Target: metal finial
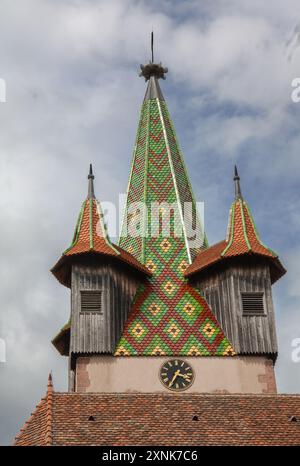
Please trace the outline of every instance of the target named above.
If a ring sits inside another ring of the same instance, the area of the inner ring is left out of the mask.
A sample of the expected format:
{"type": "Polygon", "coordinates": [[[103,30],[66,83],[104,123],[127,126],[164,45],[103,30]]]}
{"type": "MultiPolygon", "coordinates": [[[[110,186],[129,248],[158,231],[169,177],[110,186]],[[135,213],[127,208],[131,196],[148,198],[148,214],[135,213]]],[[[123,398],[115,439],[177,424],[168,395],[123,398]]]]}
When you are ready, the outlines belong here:
{"type": "Polygon", "coordinates": [[[88,198],[91,199],[95,198],[94,189],[94,183],[93,181],[95,177],[94,177],[92,168],[92,164],[90,164],[88,179],[89,180],[88,191],[88,198]]]}
{"type": "Polygon", "coordinates": [[[168,72],[168,68],[164,67],[163,67],[161,63],[154,63],[154,34],[152,30],[151,35],[151,60],[148,64],[144,65],[140,64],[141,71],[139,75],[144,77],[146,82],[147,81],[153,76],[158,79],[166,79],[164,75],[168,72]]]}
{"type": "Polygon", "coordinates": [[[47,390],[48,392],[53,390],[53,384],[52,371],[51,371],[48,376],[47,390]]]}
{"type": "Polygon", "coordinates": [[[151,63],[154,63],[154,51],[153,47],[154,41],[154,34],[152,30],[151,35],[151,63]]]}
{"type": "Polygon", "coordinates": [[[240,185],[240,178],[238,174],[237,166],[235,164],[234,171],[234,176],[235,190],[235,199],[242,199],[242,197],[240,185]]]}

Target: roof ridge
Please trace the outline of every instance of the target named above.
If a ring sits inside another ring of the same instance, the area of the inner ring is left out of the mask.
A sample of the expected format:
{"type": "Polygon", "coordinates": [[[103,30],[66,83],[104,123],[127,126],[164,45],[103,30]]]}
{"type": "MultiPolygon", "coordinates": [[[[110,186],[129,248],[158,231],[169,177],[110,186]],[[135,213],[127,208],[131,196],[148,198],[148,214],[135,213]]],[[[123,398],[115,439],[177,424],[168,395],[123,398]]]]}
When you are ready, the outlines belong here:
{"type": "Polygon", "coordinates": [[[247,227],[245,219],[245,215],[244,206],[246,203],[241,199],[239,199],[239,204],[241,213],[241,217],[243,229],[243,236],[249,251],[252,251],[253,249],[248,236],[247,227]]]}
{"type": "MultiPolygon", "coordinates": [[[[226,397],[231,398],[238,397],[243,398],[247,397],[258,398],[278,398],[291,397],[300,398],[300,393],[245,393],[218,393],[205,392],[201,393],[182,393],[176,397],[177,400],[181,398],[203,397],[210,397],[219,398],[226,397]]],[[[106,392],[108,393],[102,392],[55,392],[54,396],[58,395],[69,396],[101,396],[105,397],[109,396],[122,397],[151,397],[162,396],[167,397],[174,398],[174,394],[167,393],[163,392],[144,393],[140,393],[106,392]]]]}
{"type": "Polygon", "coordinates": [[[186,226],[184,221],[182,201],[180,197],[178,186],[178,180],[177,180],[174,168],[174,164],[170,147],[170,143],[166,128],[166,123],[163,114],[160,101],[161,100],[157,99],[157,105],[164,138],[165,145],[168,157],[168,163],[170,168],[170,172],[172,177],[174,189],[175,191],[176,201],[178,205],[178,212],[181,220],[181,224],[186,251],[189,263],[192,264],[192,259],[186,230],[186,226]]]}
{"type": "Polygon", "coordinates": [[[46,397],[46,419],[45,440],[45,445],[50,447],[53,443],[52,421],[53,419],[53,396],[54,392],[51,372],[50,371],[48,378],[47,390],[46,397]]]}
{"type": "Polygon", "coordinates": [[[103,234],[103,238],[108,247],[114,252],[118,255],[120,254],[119,252],[111,241],[107,231],[107,226],[104,220],[104,217],[100,201],[99,202],[96,198],[95,200],[96,205],[96,209],[99,219],[99,221],[101,225],[101,229],[103,234]]]}

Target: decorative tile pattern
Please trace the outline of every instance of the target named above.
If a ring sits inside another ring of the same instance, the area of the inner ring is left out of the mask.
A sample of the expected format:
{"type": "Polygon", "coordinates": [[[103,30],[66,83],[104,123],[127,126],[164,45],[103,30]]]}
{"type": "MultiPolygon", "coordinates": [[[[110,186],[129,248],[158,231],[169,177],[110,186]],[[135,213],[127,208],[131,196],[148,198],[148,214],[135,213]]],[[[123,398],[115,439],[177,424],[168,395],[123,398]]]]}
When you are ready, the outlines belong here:
{"type": "MultiPolygon", "coordinates": [[[[148,267],[152,274],[136,298],[115,353],[116,356],[137,355],[145,356],[172,355],[222,356],[235,354],[208,305],[198,291],[189,285],[184,277],[189,261],[187,242],[183,235],[176,234],[183,228],[182,220],[179,214],[178,203],[191,202],[191,216],[196,223],[196,209],[192,193],[165,102],[152,99],[143,103],[129,186],[127,203],[145,200],[148,207],[147,220],[151,219],[151,203],[170,203],[174,208],[169,217],[163,205],[158,208],[158,214],[155,218],[156,235],[149,235],[142,240],[126,236],[120,238],[120,245],[131,252],[148,267]],[[170,234],[166,235],[164,229],[170,223],[170,234]]],[[[197,251],[190,249],[192,256],[197,251]]]]}
{"type": "Polygon", "coordinates": [[[220,330],[217,326],[212,323],[209,319],[206,319],[200,328],[200,331],[202,334],[210,343],[214,341],[220,330]]]}
{"type": "Polygon", "coordinates": [[[142,321],[140,321],[137,319],[132,325],[129,329],[129,334],[133,337],[136,342],[140,343],[145,337],[148,332],[148,329],[146,325],[144,325],[142,321]]]}
{"type": "Polygon", "coordinates": [[[172,318],[171,318],[167,324],[164,329],[164,331],[171,341],[176,342],[178,341],[184,331],[183,327],[181,326],[179,322],[172,318]]]}
{"type": "MultiPolygon", "coordinates": [[[[146,239],[139,237],[132,237],[128,234],[134,214],[134,205],[138,206],[141,201],[149,207],[151,202],[164,203],[174,203],[179,215],[178,202],[182,209],[186,223],[187,238],[190,236],[187,225],[191,225],[200,232],[202,228],[192,190],[175,134],[165,101],[156,99],[150,99],[145,101],[142,107],[133,158],[127,196],[127,214],[124,218],[120,242],[120,246],[127,250],[143,263],[145,258],[146,239]]],[[[193,259],[199,251],[202,245],[195,247],[187,239],[188,249],[193,259]]],[[[161,219],[157,223],[157,227],[164,225],[164,210],[163,205],[159,210],[158,215],[161,219]]],[[[144,219],[146,224],[150,217],[150,208],[148,208],[148,218],[144,219]]],[[[208,245],[205,238],[203,247],[208,245]]],[[[181,220],[177,227],[183,226],[181,220]]],[[[204,238],[203,234],[198,234],[204,238]]]]}

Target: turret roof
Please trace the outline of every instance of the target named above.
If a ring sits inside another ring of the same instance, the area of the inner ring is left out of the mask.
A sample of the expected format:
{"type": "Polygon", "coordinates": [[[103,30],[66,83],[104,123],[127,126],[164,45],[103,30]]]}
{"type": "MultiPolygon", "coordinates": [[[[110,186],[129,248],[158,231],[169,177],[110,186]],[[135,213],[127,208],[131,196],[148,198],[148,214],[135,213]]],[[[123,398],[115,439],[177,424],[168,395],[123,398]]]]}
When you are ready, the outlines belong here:
{"type": "Polygon", "coordinates": [[[151,272],[132,255],[129,252],[114,244],[110,241],[100,204],[95,197],[94,190],[94,176],[90,165],[88,194],[87,199],[83,202],[75,229],[71,245],[64,251],[61,257],[51,270],[57,279],[64,285],[70,286],[68,277],[70,261],[79,255],[88,254],[108,256],[116,259],[126,264],[137,271],[150,276],[151,272]]]}
{"type": "Polygon", "coordinates": [[[276,253],[263,244],[257,230],[247,202],[242,198],[240,183],[240,179],[236,166],[234,175],[235,191],[235,199],[230,208],[228,225],[227,238],[223,241],[212,246],[205,250],[200,252],[192,264],[186,269],[185,276],[190,276],[205,269],[214,264],[229,258],[248,256],[254,256],[266,259],[272,266],[272,271],[271,276],[273,282],[285,273],[285,270],[280,262],[276,253]]]}

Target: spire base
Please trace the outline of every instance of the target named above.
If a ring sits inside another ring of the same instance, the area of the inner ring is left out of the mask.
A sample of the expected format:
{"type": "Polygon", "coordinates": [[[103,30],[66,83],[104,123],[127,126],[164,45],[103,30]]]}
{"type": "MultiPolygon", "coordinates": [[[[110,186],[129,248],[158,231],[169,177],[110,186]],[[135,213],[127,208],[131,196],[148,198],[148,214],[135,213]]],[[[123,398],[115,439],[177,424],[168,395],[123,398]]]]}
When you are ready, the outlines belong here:
{"type": "Polygon", "coordinates": [[[161,63],[157,64],[150,62],[146,65],[140,65],[141,71],[139,75],[140,77],[144,77],[146,82],[147,81],[153,76],[158,79],[166,79],[165,74],[166,73],[168,72],[168,68],[164,67],[163,67],[161,63]]]}

